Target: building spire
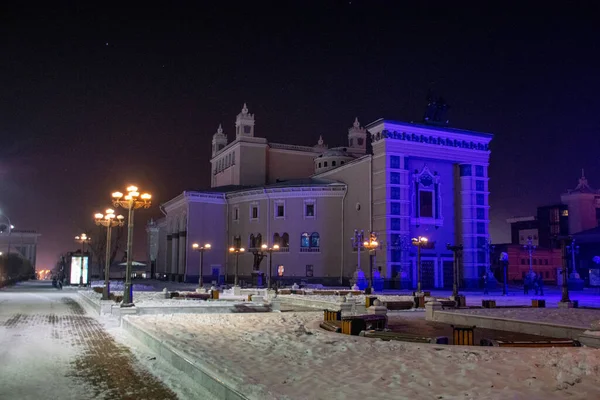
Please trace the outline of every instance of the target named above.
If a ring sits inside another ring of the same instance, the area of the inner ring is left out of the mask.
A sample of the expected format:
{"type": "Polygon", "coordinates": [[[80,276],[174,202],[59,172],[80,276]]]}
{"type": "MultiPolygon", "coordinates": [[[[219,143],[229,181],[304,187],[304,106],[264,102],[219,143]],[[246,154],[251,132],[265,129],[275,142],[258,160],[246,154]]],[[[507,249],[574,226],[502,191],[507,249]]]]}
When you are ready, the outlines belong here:
{"type": "Polygon", "coordinates": [[[246,115],[247,113],[248,115],[248,111],[250,110],[248,110],[246,102],[244,102],[242,110],[242,114],[246,115]]]}
{"type": "Polygon", "coordinates": [[[353,126],[356,128],[360,128],[360,124],[358,119],[359,118],[355,117],[355,122],[354,120],[353,126]]]}
{"type": "Polygon", "coordinates": [[[324,143],[322,135],[319,136],[318,144],[319,146],[323,146],[324,143]]]}
{"type": "Polygon", "coordinates": [[[219,134],[223,134],[223,130],[221,122],[218,127],[217,132],[219,134]]]}

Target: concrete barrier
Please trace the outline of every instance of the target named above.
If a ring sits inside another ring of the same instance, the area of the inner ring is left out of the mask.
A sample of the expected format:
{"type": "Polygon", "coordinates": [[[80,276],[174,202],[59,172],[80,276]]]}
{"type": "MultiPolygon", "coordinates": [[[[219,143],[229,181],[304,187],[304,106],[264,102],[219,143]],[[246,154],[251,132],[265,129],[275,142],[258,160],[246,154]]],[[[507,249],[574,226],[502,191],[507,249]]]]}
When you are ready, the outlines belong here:
{"type": "Polygon", "coordinates": [[[187,375],[214,395],[217,400],[248,400],[248,398],[234,388],[226,383],[205,365],[202,365],[189,359],[183,352],[162,341],[150,333],[144,330],[127,317],[124,317],[121,321],[122,328],[153,351],[171,365],[187,375]]]}

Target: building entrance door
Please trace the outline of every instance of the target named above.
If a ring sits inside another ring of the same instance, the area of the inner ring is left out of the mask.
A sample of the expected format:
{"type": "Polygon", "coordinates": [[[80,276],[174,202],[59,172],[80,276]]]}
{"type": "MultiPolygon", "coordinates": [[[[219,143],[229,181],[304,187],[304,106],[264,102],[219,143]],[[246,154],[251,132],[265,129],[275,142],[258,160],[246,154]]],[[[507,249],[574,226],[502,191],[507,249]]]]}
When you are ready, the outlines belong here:
{"type": "Polygon", "coordinates": [[[444,260],[443,263],[443,288],[446,289],[452,289],[453,287],[453,261],[448,261],[444,260]]]}
{"type": "Polygon", "coordinates": [[[421,272],[422,274],[421,279],[422,289],[432,289],[435,287],[435,283],[434,260],[421,260],[421,272]]]}

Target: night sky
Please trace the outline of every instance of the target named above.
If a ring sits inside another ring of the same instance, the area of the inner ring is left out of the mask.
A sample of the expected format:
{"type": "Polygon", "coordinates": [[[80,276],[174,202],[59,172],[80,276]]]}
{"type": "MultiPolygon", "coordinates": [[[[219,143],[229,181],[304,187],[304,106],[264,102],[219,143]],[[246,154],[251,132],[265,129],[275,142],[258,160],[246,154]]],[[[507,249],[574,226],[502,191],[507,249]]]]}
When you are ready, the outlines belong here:
{"type": "MultiPolygon", "coordinates": [[[[35,229],[42,234],[38,255],[38,269],[52,267],[59,253],[77,249],[72,237],[86,229],[94,237],[93,213],[110,205],[110,193],[132,183],[152,193],[156,203],[163,203],[184,190],[209,188],[210,139],[220,122],[232,139],[234,119],[245,101],[257,120],[256,134],[275,141],[312,146],[321,134],[329,145],[342,145],[356,115],[364,125],[378,118],[421,121],[429,89],[444,97],[451,106],[448,116],[453,127],[494,133],[490,173],[493,242],[508,241],[507,216],[534,214],[536,206],[558,202],[560,193],[575,186],[582,166],[592,186],[600,187],[599,145],[600,124],[599,11],[596,6],[549,9],[548,2],[535,6],[484,8],[458,7],[455,2],[402,6],[400,1],[293,2],[294,6],[260,7],[222,1],[192,8],[152,8],[149,1],[128,9],[105,2],[71,7],[0,6],[0,208],[20,229],[35,229]]],[[[143,226],[149,217],[161,215],[157,207],[137,213],[136,258],[145,259],[143,226]]]]}

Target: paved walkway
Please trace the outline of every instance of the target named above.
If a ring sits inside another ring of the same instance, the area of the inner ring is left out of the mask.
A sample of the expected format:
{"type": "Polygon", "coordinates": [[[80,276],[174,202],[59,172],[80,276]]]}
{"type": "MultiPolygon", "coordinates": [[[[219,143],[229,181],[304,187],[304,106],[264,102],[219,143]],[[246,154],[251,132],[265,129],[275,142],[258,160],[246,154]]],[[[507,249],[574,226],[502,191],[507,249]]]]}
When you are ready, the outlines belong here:
{"type": "Polygon", "coordinates": [[[140,365],[127,347],[117,343],[96,319],[86,314],[85,310],[75,300],[75,295],[66,291],[56,291],[49,282],[29,282],[0,290],[0,399],[113,399],[177,399],[176,395],[140,365]]]}

